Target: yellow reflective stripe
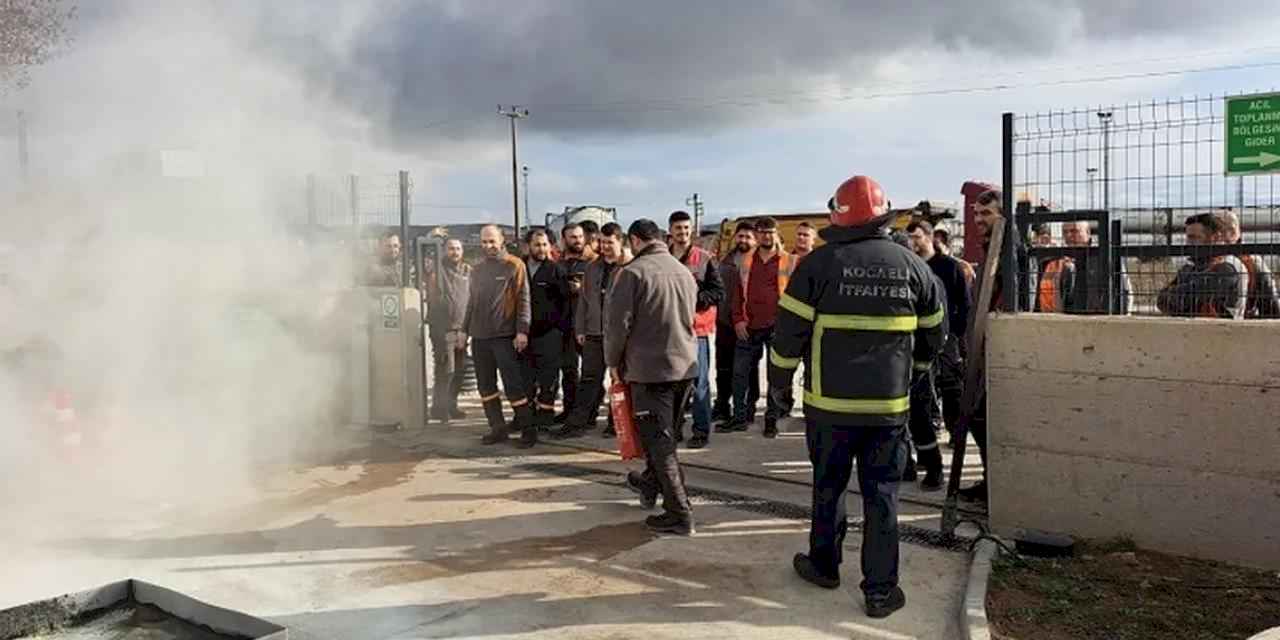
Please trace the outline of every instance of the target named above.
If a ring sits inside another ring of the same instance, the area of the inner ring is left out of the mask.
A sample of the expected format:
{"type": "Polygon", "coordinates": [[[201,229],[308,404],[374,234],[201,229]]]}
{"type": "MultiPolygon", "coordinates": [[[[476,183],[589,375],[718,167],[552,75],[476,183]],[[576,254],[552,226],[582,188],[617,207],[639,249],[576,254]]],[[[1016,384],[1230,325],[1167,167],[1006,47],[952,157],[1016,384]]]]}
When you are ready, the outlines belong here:
{"type": "Polygon", "coordinates": [[[824,397],[814,392],[804,392],[804,404],[826,411],[837,413],[868,415],[892,415],[907,412],[910,406],[909,396],[887,399],[845,399],[824,397]]]}
{"type": "Polygon", "coordinates": [[[501,392],[494,392],[493,394],[486,396],[482,396],[481,399],[482,402],[489,402],[500,398],[501,392]]]}
{"type": "Polygon", "coordinates": [[[807,370],[812,372],[808,375],[812,392],[820,396],[822,392],[822,379],[824,375],[821,356],[822,350],[822,340],[824,333],[824,328],[823,323],[819,322],[815,324],[813,337],[811,344],[811,356],[810,363],[812,368],[807,370]]]}
{"type": "Polygon", "coordinates": [[[814,320],[816,313],[815,309],[811,306],[783,292],[779,300],[779,306],[811,322],[814,320]]]}
{"type": "Polygon", "coordinates": [[[770,348],[770,362],[776,366],[786,369],[793,369],[797,368],[801,361],[801,357],[788,358],[784,357],[779,354],[772,348],[770,348]]]}
{"type": "Polygon", "coordinates": [[[925,361],[914,361],[913,364],[913,369],[917,371],[928,371],[931,367],[931,362],[925,361]]]}
{"type": "Polygon", "coordinates": [[[908,315],[880,316],[855,315],[851,314],[828,314],[824,313],[819,315],[816,322],[819,325],[834,329],[892,332],[911,332],[916,330],[918,322],[917,317],[908,315]]]}
{"type": "Polygon", "coordinates": [[[937,311],[926,316],[921,316],[918,321],[918,326],[921,328],[928,329],[936,327],[940,325],[944,316],[944,310],[940,307],[937,311]]]}

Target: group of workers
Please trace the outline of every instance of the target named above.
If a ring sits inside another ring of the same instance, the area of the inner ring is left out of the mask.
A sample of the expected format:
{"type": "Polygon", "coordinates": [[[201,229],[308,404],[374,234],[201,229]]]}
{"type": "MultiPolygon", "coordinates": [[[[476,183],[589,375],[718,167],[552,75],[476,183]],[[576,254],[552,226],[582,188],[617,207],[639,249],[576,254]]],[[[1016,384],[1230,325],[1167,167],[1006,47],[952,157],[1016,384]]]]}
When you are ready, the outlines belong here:
{"type": "Polygon", "coordinates": [[[881,618],[904,606],[905,596],[898,584],[897,487],[907,474],[914,439],[928,488],[941,488],[942,468],[935,429],[956,413],[973,269],[941,248],[929,223],[915,222],[904,236],[892,238],[888,200],[875,180],[857,175],[841,185],[829,202],[831,225],[820,232],[802,223],[792,252],[783,247],[775,219],[764,217],[737,225],[733,250],[719,258],[693,244],[693,221],[685,211],[671,213],[666,230],[650,219],[637,220],[625,231],[613,222],[597,229],[571,224],[562,231],[558,259],[546,229],[529,230],[523,259],[510,254],[501,228],[491,224],[481,231],[482,261],[467,265],[460,241],[448,239],[439,268],[424,263],[424,291],[436,370],[432,418],[444,421],[465,417],[457,407],[462,362],[469,342],[488,430],[481,441],[492,446],[519,433],[518,448],[535,446],[543,429],[559,439],[580,436],[594,428],[607,380],[628,385],[637,433],[645,451],[645,470],[627,474],[626,485],[651,509],[661,496],[663,511],[645,521],[654,532],[691,535],[696,526],[677,453],[688,411],[692,418],[688,448],[706,447],[712,434],[745,431],[754,423],[762,359],[768,359],[763,437],[774,438],[793,407],[794,376],[802,363],[806,440],[814,470],[813,512],[809,550],[794,557],[792,566],[803,579],[825,588],[837,588],[846,530],[844,496],[856,462],[865,518],[862,564],[867,614],[881,618]],[[718,393],[713,404],[710,383],[713,343],[718,393]],[[557,385],[564,389],[562,415],[555,415],[557,385]],[[514,418],[504,420],[503,394],[514,418]]]}
{"type": "MultiPolygon", "coordinates": [[[[488,428],[481,442],[494,445],[519,432],[518,448],[534,447],[543,429],[556,438],[578,437],[595,428],[607,378],[629,386],[636,430],[645,450],[646,467],[625,477],[645,508],[654,508],[660,495],[664,512],[645,521],[656,532],[690,535],[696,527],[677,454],[687,411],[693,419],[688,448],[706,447],[712,434],[747,431],[755,421],[761,359],[768,358],[763,437],[776,438],[779,421],[792,412],[794,375],[802,363],[806,440],[814,475],[810,549],[794,557],[792,566],[802,578],[823,588],[837,588],[847,525],[843,495],[856,470],[863,503],[862,586],[869,616],[885,617],[906,603],[898,581],[897,491],[901,480],[915,480],[914,444],[926,491],[942,488],[942,462],[936,433],[958,425],[966,356],[964,344],[979,271],[950,253],[947,232],[919,219],[894,233],[884,190],[871,178],[857,175],[841,184],[829,202],[831,225],[820,232],[801,223],[793,252],[783,248],[775,220],[767,217],[737,223],[732,251],[718,258],[693,243],[692,218],[680,210],[669,215],[667,230],[644,218],[624,230],[617,224],[565,226],[558,251],[545,228],[529,230],[523,259],[509,254],[502,230],[494,224],[481,230],[482,261],[467,265],[460,241],[448,239],[439,268],[426,263],[423,280],[436,372],[432,418],[444,421],[466,417],[456,406],[468,341],[488,428]],[[710,383],[713,343],[717,394],[713,404],[710,383]],[[506,422],[501,401],[504,392],[514,420],[506,422]],[[563,412],[555,414],[557,388],[563,388],[563,412]]],[[[1217,251],[1187,265],[1160,295],[1160,309],[1172,314],[1236,317],[1269,313],[1265,293],[1252,295],[1264,267],[1258,259],[1217,251]],[[1258,299],[1261,310],[1245,311],[1245,301],[1258,299]]],[[[1037,268],[1035,309],[1083,313],[1105,311],[1096,291],[1103,269],[1063,258],[1037,268]]],[[[1232,217],[1206,215],[1187,220],[1188,244],[1229,244],[1240,240],[1232,217]]],[[[990,190],[975,199],[973,220],[987,251],[994,222],[1002,216],[1000,192],[990,190]]],[[[980,396],[968,426],[986,463],[985,398],[980,396]]],[[[1068,224],[1067,245],[1089,246],[1088,224],[1068,224]]],[[[989,311],[1001,308],[1006,292],[997,272],[989,311]]],[[[961,492],[964,498],[986,501],[984,479],[961,492]]],[[[1018,245],[1016,269],[1029,273],[1026,250],[1018,245]]]]}

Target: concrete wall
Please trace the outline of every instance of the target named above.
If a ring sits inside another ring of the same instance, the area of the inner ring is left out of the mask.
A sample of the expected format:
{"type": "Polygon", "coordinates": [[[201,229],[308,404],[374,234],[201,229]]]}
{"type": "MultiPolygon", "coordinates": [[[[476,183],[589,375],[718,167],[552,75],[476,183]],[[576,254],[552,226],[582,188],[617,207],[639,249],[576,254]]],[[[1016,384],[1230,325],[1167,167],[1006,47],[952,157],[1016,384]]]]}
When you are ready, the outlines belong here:
{"type": "Polygon", "coordinates": [[[1093,537],[1129,536],[1145,548],[1280,570],[1280,323],[1121,317],[1078,317],[1044,314],[993,316],[988,341],[989,466],[991,522],[997,532],[1009,535],[1027,529],[1093,537]]]}

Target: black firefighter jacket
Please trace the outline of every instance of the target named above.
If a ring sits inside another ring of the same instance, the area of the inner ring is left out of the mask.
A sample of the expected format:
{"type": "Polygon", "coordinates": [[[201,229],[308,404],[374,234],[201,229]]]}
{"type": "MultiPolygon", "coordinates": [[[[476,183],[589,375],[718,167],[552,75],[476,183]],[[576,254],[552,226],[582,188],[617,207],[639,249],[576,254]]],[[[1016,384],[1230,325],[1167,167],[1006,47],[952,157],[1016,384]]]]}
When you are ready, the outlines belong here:
{"type": "Polygon", "coordinates": [[[927,264],[914,253],[889,239],[879,223],[857,227],[828,227],[820,233],[826,244],[816,249],[799,264],[779,302],[779,314],[770,354],[769,379],[771,389],[790,385],[799,362],[805,361],[804,416],[827,425],[878,427],[900,426],[906,423],[910,412],[910,387],[914,362],[931,363],[944,343],[947,330],[945,295],[927,264]]]}

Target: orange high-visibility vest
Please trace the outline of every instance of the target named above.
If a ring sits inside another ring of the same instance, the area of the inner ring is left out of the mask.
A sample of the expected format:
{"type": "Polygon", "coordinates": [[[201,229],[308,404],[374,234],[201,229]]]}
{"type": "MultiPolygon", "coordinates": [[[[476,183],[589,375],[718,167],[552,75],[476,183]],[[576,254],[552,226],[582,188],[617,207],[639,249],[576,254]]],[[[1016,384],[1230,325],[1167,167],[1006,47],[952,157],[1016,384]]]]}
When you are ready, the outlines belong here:
{"type": "Polygon", "coordinates": [[[1047,264],[1039,282],[1037,294],[1039,311],[1046,313],[1059,313],[1063,311],[1063,307],[1061,298],[1060,283],[1063,267],[1069,264],[1070,258],[1064,257],[1052,261],[1047,264]]]}

